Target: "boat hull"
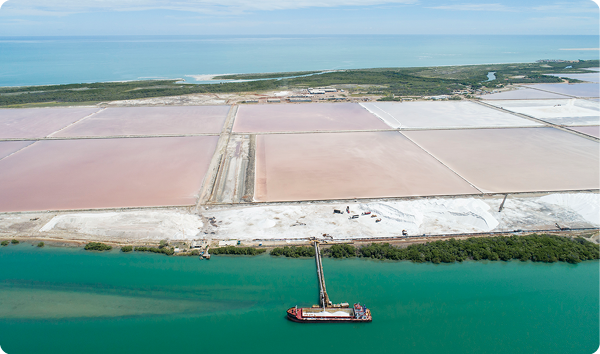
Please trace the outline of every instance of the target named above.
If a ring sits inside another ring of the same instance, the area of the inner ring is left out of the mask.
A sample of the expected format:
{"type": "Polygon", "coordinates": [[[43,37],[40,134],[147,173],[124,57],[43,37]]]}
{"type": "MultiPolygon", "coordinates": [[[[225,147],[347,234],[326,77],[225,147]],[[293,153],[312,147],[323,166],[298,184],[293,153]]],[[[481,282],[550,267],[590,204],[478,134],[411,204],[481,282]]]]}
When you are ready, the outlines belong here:
{"type": "Polygon", "coordinates": [[[290,308],[287,312],[287,316],[288,320],[299,323],[330,323],[353,322],[353,323],[360,322],[371,322],[372,320],[370,313],[367,318],[344,317],[307,317],[302,315],[302,310],[314,310],[311,308],[290,308]]]}

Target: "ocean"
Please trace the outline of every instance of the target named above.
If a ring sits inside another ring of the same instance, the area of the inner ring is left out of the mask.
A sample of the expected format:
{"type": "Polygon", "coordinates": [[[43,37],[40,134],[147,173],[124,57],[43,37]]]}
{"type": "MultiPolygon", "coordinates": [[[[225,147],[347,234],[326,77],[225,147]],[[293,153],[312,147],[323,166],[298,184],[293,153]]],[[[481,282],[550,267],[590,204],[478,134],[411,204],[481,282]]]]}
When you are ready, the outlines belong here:
{"type": "Polygon", "coordinates": [[[160,255],[118,252],[94,253],[78,249],[45,247],[41,249],[24,243],[0,248],[0,345],[7,354],[32,353],[56,354],[83,353],[386,353],[592,353],[599,347],[599,262],[589,261],[574,265],[562,263],[548,264],[516,261],[504,262],[467,262],[452,264],[421,264],[363,259],[323,260],[328,293],[334,302],[362,302],[373,311],[373,323],[299,324],[285,319],[285,310],[295,305],[310,306],[318,301],[318,286],[314,259],[287,259],[268,256],[215,256],[208,262],[192,257],[168,257],[160,255]]]}
{"type": "Polygon", "coordinates": [[[191,83],[197,82],[193,76],[230,73],[253,73],[391,67],[409,67],[497,63],[531,62],[541,59],[599,59],[599,50],[579,50],[599,47],[599,36],[581,35],[541,36],[522,35],[383,35],[313,36],[300,35],[296,36],[123,36],[101,37],[0,37],[0,86],[12,86],[81,83],[146,79],[169,79],[182,78],[191,83]]]}

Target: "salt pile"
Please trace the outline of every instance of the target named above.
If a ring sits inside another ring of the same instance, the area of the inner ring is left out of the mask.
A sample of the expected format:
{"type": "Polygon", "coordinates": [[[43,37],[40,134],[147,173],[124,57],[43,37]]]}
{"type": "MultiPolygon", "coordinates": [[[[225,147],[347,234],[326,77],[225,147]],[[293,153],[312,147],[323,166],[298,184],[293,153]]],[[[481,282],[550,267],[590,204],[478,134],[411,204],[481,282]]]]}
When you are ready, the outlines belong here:
{"type": "Polygon", "coordinates": [[[201,218],[197,215],[187,214],[171,211],[128,211],[124,212],[90,213],[67,214],[56,216],[38,231],[45,232],[53,230],[63,230],[74,231],[85,234],[117,238],[158,239],[195,239],[203,225],[201,218]]]}
{"type": "Polygon", "coordinates": [[[411,235],[474,232],[487,232],[496,228],[499,223],[489,211],[490,207],[485,201],[473,198],[448,198],[362,203],[352,203],[347,205],[331,204],[317,204],[258,206],[208,211],[204,213],[207,217],[213,217],[222,222],[216,231],[214,238],[258,239],[302,239],[327,234],[336,239],[387,237],[398,236],[405,230],[411,235]],[[334,209],[344,210],[344,214],[333,214],[334,209]],[[357,219],[348,219],[352,215],[360,215],[357,219]],[[345,213],[346,206],[350,208],[350,213],[345,213]],[[382,219],[380,223],[375,222],[378,218],[382,219]],[[361,215],[366,212],[372,212],[367,215],[361,215]],[[377,215],[376,219],[370,216],[377,215]]]}
{"type": "Polygon", "coordinates": [[[540,201],[545,203],[557,205],[571,209],[583,217],[587,221],[595,225],[600,225],[600,195],[592,193],[569,193],[567,194],[552,194],[539,198],[540,201]]]}

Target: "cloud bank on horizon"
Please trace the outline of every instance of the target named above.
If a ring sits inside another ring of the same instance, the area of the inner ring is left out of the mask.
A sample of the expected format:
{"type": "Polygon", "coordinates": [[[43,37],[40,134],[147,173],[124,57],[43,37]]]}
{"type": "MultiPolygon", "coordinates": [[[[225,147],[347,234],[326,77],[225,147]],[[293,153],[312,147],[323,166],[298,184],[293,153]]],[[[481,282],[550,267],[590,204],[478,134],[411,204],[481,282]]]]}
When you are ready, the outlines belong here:
{"type": "Polygon", "coordinates": [[[0,0],[0,36],[29,35],[109,35],[126,34],[130,35],[147,34],[187,35],[208,34],[382,34],[598,34],[599,22],[599,6],[592,0],[575,0],[566,2],[562,0],[318,0],[11,0],[0,0]]]}
{"type": "MultiPolygon", "coordinates": [[[[151,0],[11,0],[11,5],[18,9],[35,9],[48,11],[67,12],[94,11],[100,10],[109,11],[134,11],[154,9],[171,9],[185,11],[203,11],[211,8],[249,10],[279,10],[313,8],[355,7],[367,7],[398,4],[411,5],[420,5],[424,8],[442,10],[471,11],[486,11],[499,12],[508,11],[512,12],[538,10],[569,11],[578,10],[587,11],[597,9],[599,0],[584,0],[568,2],[558,1],[553,3],[543,0],[529,0],[525,2],[510,0],[506,0],[498,2],[462,1],[446,1],[394,0],[242,0],[175,0],[171,1],[151,0]]],[[[0,0],[0,6],[4,3],[9,0],[0,0]]]]}
{"type": "MultiPolygon", "coordinates": [[[[13,0],[15,7],[26,9],[43,9],[47,11],[55,10],[60,11],[89,11],[100,10],[133,11],[153,9],[171,9],[187,11],[201,11],[211,8],[253,10],[280,10],[318,7],[365,6],[371,6],[389,4],[414,4],[419,0],[330,0],[326,1],[312,0],[262,0],[258,1],[248,0],[187,0],[171,1],[149,0],[13,0]]],[[[0,3],[8,0],[0,0],[0,3]]]]}

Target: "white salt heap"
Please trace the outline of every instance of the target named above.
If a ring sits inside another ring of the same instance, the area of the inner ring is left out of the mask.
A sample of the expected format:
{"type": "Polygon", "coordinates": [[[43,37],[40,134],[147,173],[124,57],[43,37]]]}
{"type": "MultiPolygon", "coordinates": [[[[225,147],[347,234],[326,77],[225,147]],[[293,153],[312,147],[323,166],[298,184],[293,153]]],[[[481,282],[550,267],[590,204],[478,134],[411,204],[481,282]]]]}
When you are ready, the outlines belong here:
{"type": "Polygon", "coordinates": [[[103,236],[111,238],[138,239],[148,239],[153,240],[166,238],[171,239],[195,239],[203,225],[201,218],[197,215],[181,213],[176,211],[127,211],[123,212],[109,212],[68,214],[56,216],[38,231],[43,232],[53,230],[67,230],[92,235],[103,236]]]}
{"type": "MultiPolygon", "coordinates": [[[[43,233],[52,231],[65,232],[70,235],[82,234],[93,235],[101,239],[130,241],[135,240],[183,240],[207,238],[225,240],[288,240],[321,237],[324,233],[336,239],[399,237],[405,229],[411,236],[427,234],[431,235],[523,230],[555,230],[555,222],[564,227],[576,228],[600,226],[600,195],[596,193],[553,193],[542,197],[534,196],[509,196],[501,212],[497,212],[504,196],[448,198],[426,198],[358,203],[311,203],[281,203],[270,205],[217,206],[201,210],[199,215],[173,210],[146,210],[115,212],[96,212],[59,214],[39,230],[43,233]],[[202,217],[211,218],[210,223],[202,223],[202,217]],[[334,209],[341,210],[342,214],[334,213],[334,209]],[[346,213],[346,207],[350,208],[350,213],[346,213]],[[354,220],[351,215],[358,215],[354,220]]],[[[10,229],[10,224],[23,224],[22,219],[14,220],[8,217],[0,219],[0,227],[10,229]]]]}
{"type": "Polygon", "coordinates": [[[589,222],[597,226],[600,226],[600,195],[591,193],[568,193],[566,194],[551,194],[540,198],[539,200],[545,203],[557,205],[571,209],[580,215],[589,222]]]}
{"type": "Polygon", "coordinates": [[[222,221],[216,234],[238,239],[284,239],[305,238],[327,234],[335,238],[388,237],[402,235],[402,229],[413,235],[427,233],[488,232],[498,226],[498,222],[489,212],[490,206],[482,200],[473,198],[458,198],[454,199],[424,199],[400,201],[378,202],[342,205],[338,204],[307,204],[242,207],[224,210],[206,211],[205,215],[222,221]],[[344,210],[344,214],[333,214],[334,209],[344,210]],[[356,219],[349,219],[349,215],[361,215],[356,219]],[[345,206],[350,206],[350,214],[345,212],[345,206]],[[363,212],[371,212],[371,215],[362,215],[363,212]],[[376,222],[380,217],[382,222],[376,222]],[[378,217],[371,217],[374,213],[378,217]]]}

